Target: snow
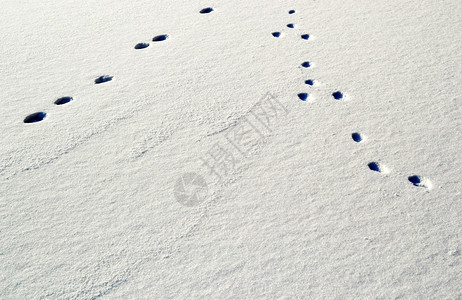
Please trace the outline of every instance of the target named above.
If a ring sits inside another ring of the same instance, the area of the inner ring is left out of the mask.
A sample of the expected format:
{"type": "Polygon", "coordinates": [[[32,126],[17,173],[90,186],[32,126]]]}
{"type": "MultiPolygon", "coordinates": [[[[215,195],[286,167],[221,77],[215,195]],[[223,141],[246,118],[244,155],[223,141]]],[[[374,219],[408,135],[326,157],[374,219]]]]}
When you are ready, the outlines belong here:
{"type": "Polygon", "coordinates": [[[320,1],[165,1],[55,1],[33,2],[5,0],[0,11],[1,142],[0,153],[0,299],[132,299],[341,298],[413,298],[456,299],[462,297],[461,272],[461,144],[462,4],[458,1],[320,1]],[[24,123],[27,115],[43,111],[43,121],[24,123]],[[54,104],[59,99],[72,99],[61,105],[54,104]],[[239,141],[242,132],[251,134],[239,141]],[[165,34],[166,39],[152,40],[165,34]]]}

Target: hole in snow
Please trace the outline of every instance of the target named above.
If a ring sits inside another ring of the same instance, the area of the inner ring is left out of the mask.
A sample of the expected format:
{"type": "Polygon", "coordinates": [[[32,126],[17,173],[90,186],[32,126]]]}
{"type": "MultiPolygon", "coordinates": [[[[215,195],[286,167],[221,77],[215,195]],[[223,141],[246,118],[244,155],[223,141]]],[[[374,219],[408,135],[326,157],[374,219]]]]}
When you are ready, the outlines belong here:
{"type": "Polygon", "coordinates": [[[155,42],[162,41],[166,40],[168,37],[169,36],[165,34],[163,35],[159,35],[154,37],[154,38],[151,40],[155,42]]]}
{"type": "Polygon", "coordinates": [[[207,14],[212,12],[213,10],[214,9],[210,7],[206,7],[208,8],[205,8],[201,10],[200,11],[201,14],[207,14]]]}
{"type": "Polygon", "coordinates": [[[140,43],[136,44],[134,48],[137,49],[144,49],[148,47],[149,47],[149,43],[140,43]]]}
{"type": "Polygon", "coordinates": [[[352,138],[355,142],[359,142],[358,143],[362,141],[363,140],[362,136],[358,133],[356,132],[352,134],[352,138]]]}
{"type": "Polygon", "coordinates": [[[289,14],[293,14],[297,11],[293,10],[289,10],[288,14],[289,12],[289,14]]]}
{"type": "Polygon", "coordinates": [[[277,38],[281,36],[281,33],[279,32],[274,32],[272,33],[273,37],[276,37],[277,38]]]}
{"type": "Polygon", "coordinates": [[[308,62],[304,62],[300,65],[305,68],[309,68],[310,67],[310,63],[308,62]]]}
{"type": "Polygon", "coordinates": [[[301,34],[301,38],[305,40],[308,40],[309,38],[309,34],[303,34],[302,36],[301,34]]]}
{"type": "Polygon", "coordinates": [[[113,76],[106,75],[102,75],[104,76],[101,76],[95,79],[95,84],[99,84],[111,81],[113,78],[113,76]]]}
{"type": "Polygon", "coordinates": [[[286,27],[290,28],[294,28],[296,26],[292,23],[290,23],[286,25],[288,26],[286,27]]]}
{"type": "Polygon", "coordinates": [[[412,175],[414,176],[409,176],[408,179],[413,185],[418,186],[420,185],[422,181],[420,176],[416,175],[412,175]]]}
{"type": "Polygon", "coordinates": [[[42,121],[46,116],[46,113],[42,112],[38,112],[31,114],[27,116],[24,120],[24,123],[34,123],[42,121]]]}
{"type": "Polygon", "coordinates": [[[334,98],[334,99],[339,100],[343,98],[343,94],[339,91],[334,92],[332,95],[334,98]]]}
{"type": "Polygon", "coordinates": [[[308,95],[307,93],[299,93],[298,96],[300,100],[305,101],[307,99],[308,95]]]}
{"type": "Polygon", "coordinates": [[[409,176],[408,179],[414,186],[427,188],[428,189],[432,189],[432,184],[430,180],[426,178],[422,177],[418,175],[411,175],[413,176],[409,176]]]}
{"type": "Polygon", "coordinates": [[[71,97],[62,97],[60,98],[59,98],[53,103],[57,105],[62,105],[67,103],[73,100],[73,98],[71,97]]]}
{"type": "Polygon", "coordinates": [[[306,79],[305,84],[312,86],[314,85],[314,81],[310,79],[308,80],[307,81],[306,79]]]}
{"type": "Polygon", "coordinates": [[[375,162],[370,162],[368,165],[368,166],[370,169],[370,170],[378,172],[382,172],[382,169],[379,163],[375,162]]]}

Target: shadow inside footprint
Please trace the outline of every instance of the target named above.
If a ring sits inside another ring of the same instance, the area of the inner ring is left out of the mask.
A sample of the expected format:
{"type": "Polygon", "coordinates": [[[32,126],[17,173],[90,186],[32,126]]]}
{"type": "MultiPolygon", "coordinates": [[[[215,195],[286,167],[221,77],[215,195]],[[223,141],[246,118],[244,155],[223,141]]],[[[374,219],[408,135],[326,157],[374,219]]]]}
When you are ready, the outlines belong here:
{"type": "Polygon", "coordinates": [[[308,80],[307,81],[306,79],[305,84],[312,86],[314,85],[314,81],[310,79],[308,80]]]}
{"type": "Polygon", "coordinates": [[[301,38],[305,40],[308,40],[309,38],[309,34],[303,34],[302,36],[301,34],[301,38]]]}
{"type": "Polygon", "coordinates": [[[26,117],[23,122],[26,123],[34,123],[42,121],[46,116],[46,113],[42,112],[38,112],[31,114],[26,117]]]}
{"type": "Polygon", "coordinates": [[[201,14],[207,14],[213,12],[213,8],[209,7],[208,7],[206,8],[205,8],[201,10],[200,11],[201,14]]]}
{"type": "Polygon", "coordinates": [[[416,186],[420,186],[420,185],[422,181],[421,177],[417,175],[412,175],[414,176],[409,176],[408,179],[412,184],[416,186]]]}
{"type": "Polygon", "coordinates": [[[293,14],[297,11],[293,10],[289,10],[288,14],[289,12],[289,14],[293,14]]]}
{"type": "Polygon", "coordinates": [[[281,33],[279,32],[274,32],[272,33],[273,37],[276,37],[277,38],[281,36],[281,33]]]}
{"type": "Polygon", "coordinates": [[[95,84],[99,84],[111,81],[113,78],[113,76],[106,75],[102,75],[104,76],[101,76],[95,79],[95,84]]]}
{"type": "Polygon", "coordinates": [[[305,62],[304,62],[300,65],[305,68],[309,68],[311,66],[309,62],[307,61],[305,62]]]}
{"type": "Polygon", "coordinates": [[[343,98],[343,94],[339,91],[334,92],[332,95],[334,98],[334,99],[339,100],[343,98]]]}
{"type": "Polygon", "coordinates": [[[306,93],[299,93],[298,96],[300,100],[305,101],[306,101],[307,97],[308,99],[308,94],[306,93]]]}
{"type": "Polygon", "coordinates": [[[294,28],[296,26],[292,23],[290,23],[286,25],[288,26],[286,27],[290,28],[294,28]]]}
{"type": "Polygon", "coordinates": [[[358,143],[362,141],[363,140],[362,136],[358,133],[356,132],[352,134],[352,138],[355,142],[359,142],[358,143]]]}
{"type": "Polygon", "coordinates": [[[382,170],[379,164],[380,163],[374,162],[370,162],[368,165],[369,169],[373,171],[380,172],[382,172],[382,170]]]}
{"type": "Polygon", "coordinates": [[[59,98],[53,103],[57,105],[62,105],[68,103],[74,99],[71,97],[60,97],[62,98],[59,98]]]}
{"type": "Polygon", "coordinates": [[[149,47],[149,43],[140,43],[136,44],[134,48],[137,49],[144,49],[148,47],[149,47]]]}
{"type": "Polygon", "coordinates": [[[431,190],[433,187],[433,185],[431,181],[427,178],[417,175],[411,175],[413,176],[409,176],[408,179],[414,186],[421,187],[431,190]]]}
{"type": "Polygon", "coordinates": [[[162,34],[164,35],[159,35],[154,37],[152,40],[154,42],[165,41],[168,37],[168,35],[166,34],[162,34]]]}

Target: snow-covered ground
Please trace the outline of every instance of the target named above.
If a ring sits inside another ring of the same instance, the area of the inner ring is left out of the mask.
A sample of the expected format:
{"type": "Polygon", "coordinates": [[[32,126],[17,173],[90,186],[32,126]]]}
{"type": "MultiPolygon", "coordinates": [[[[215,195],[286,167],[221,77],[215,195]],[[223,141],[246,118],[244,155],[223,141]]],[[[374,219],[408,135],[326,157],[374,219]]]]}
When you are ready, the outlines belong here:
{"type": "Polygon", "coordinates": [[[56,0],[40,1],[3,0],[0,4],[0,107],[2,112],[0,158],[0,299],[270,299],[306,299],[403,298],[462,299],[461,228],[461,158],[462,1],[399,0],[377,1],[170,1],[56,0]],[[105,74],[110,81],[96,80],[105,74]]]}

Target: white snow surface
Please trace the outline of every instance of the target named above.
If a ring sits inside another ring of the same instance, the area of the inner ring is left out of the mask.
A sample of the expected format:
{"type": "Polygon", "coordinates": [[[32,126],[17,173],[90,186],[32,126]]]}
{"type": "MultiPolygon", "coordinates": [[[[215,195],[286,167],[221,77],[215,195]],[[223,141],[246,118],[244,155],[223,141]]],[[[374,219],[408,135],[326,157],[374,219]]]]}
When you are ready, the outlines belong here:
{"type": "Polygon", "coordinates": [[[461,125],[462,1],[399,0],[359,1],[338,0],[248,1],[49,0],[45,1],[2,0],[0,11],[0,113],[0,299],[255,299],[462,299],[461,228],[461,125]],[[191,207],[180,204],[174,185],[189,172],[206,180],[206,190],[191,207]],[[259,134],[251,137],[243,154],[229,142],[235,133],[249,123],[260,127],[259,134]],[[268,127],[255,124],[255,109],[271,102],[283,107],[268,127]],[[34,112],[46,112],[44,121],[25,124],[24,118],[34,112]],[[112,75],[114,80],[96,85],[93,80],[102,75],[112,75]],[[223,176],[217,177],[203,162],[214,163],[223,176]],[[54,101],[68,95],[74,100],[57,106],[54,101]],[[153,36],[168,34],[166,41],[152,42],[153,36]],[[359,144],[351,138],[356,131],[364,138],[359,144]],[[411,184],[409,176],[420,176],[421,184],[411,184]],[[377,162],[382,172],[369,169],[370,162],[377,162]],[[134,49],[136,43],[150,43],[147,49],[134,49]],[[331,94],[340,90],[344,97],[336,101],[331,94]],[[212,6],[212,13],[200,14],[199,10],[212,6]],[[299,100],[298,93],[309,93],[306,101],[299,100]],[[300,65],[308,60],[309,69],[300,65]],[[304,83],[314,79],[313,87],[304,83]],[[277,39],[271,33],[282,32],[277,39]]]}

